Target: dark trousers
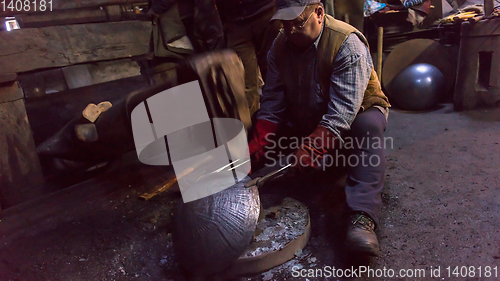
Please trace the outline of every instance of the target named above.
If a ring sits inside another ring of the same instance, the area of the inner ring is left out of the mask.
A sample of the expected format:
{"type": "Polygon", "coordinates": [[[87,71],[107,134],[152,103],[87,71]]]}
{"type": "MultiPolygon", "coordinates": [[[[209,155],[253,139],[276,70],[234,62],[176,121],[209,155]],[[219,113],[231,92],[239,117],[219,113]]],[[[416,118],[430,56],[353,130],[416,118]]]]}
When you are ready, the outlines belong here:
{"type": "MultiPolygon", "coordinates": [[[[308,175],[302,175],[305,177],[311,179],[326,177],[327,181],[333,175],[332,181],[337,181],[336,175],[347,173],[345,189],[347,208],[346,212],[362,211],[369,215],[378,225],[379,211],[381,204],[381,192],[383,188],[386,164],[385,159],[385,145],[392,145],[390,141],[384,142],[384,133],[387,121],[385,115],[378,109],[373,107],[358,114],[352,124],[350,133],[344,137],[344,144],[339,148],[331,150],[331,154],[325,156],[323,160],[323,164],[320,170],[308,175]]],[[[295,151],[287,141],[292,141],[294,136],[300,138],[308,136],[303,134],[299,134],[290,127],[286,126],[278,133],[276,141],[281,138],[285,141],[281,142],[286,149],[276,148],[271,156],[266,158],[269,160],[278,154],[278,150],[283,155],[289,155],[295,151]]],[[[266,162],[266,165],[270,165],[273,161],[266,162]]]]}
{"type": "Polygon", "coordinates": [[[226,23],[224,27],[228,42],[228,47],[235,51],[242,61],[245,71],[245,92],[248,102],[250,110],[251,115],[260,108],[259,81],[259,68],[264,80],[266,75],[267,65],[267,54],[272,45],[273,41],[279,30],[279,21],[269,22],[275,11],[274,7],[251,18],[240,21],[231,21],[226,23]]]}
{"type": "MultiPolygon", "coordinates": [[[[351,126],[351,132],[350,136],[354,142],[353,149],[343,149],[351,159],[358,158],[358,160],[365,159],[364,164],[362,161],[358,161],[357,165],[348,165],[347,170],[348,174],[345,189],[347,205],[350,211],[362,211],[366,213],[378,224],[379,215],[379,211],[381,204],[381,194],[384,184],[384,178],[386,165],[385,158],[385,146],[393,143],[389,141],[386,143],[384,139],[384,133],[387,121],[385,115],[378,109],[373,107],[365,111],[358,114],[351,126]]],[[[355,160],[350,162],[354,164],[355,160]]]]}

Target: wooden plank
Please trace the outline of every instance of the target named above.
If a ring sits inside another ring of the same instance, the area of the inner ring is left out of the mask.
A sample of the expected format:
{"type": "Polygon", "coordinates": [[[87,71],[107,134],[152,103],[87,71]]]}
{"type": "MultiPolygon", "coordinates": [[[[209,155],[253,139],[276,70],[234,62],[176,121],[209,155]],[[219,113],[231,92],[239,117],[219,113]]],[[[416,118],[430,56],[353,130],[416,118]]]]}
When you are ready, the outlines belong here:
{"type": "Polygon", "coordinates": [[[151,22],[128,21],[120,22],[74,25],[15,30],[10,32],[6,31],[0,32],[0,74],[12,72],[23,72],[45,68],[59,67],[93,61],[109,60],[143,55],[149,53],[149,43],[151,31],[151,22]]]}
{"type": "MultiPolygon", "coordinates": [[[[52,8],[50,11],[50,6],[48,3],[46,12],[73,9],[77,9],[93,7],[97,7],[111,5],[125,5],[148,2],[143,0],[82,0],[78,1],[68,0],[52,0],[52,8]]],[[[4,17],[30,13],[37,13],[44,12],[39,10],[39,1],[36,1],[37,9],[33,6],[35,1],[31,1],[30,9],[19,11],[7,9],[4,11],[2,5],[0,12],[0,17],[4,17]]],[[[6,0],[6,7],[10,2],[12,0],[6,0]]],[[[47,3],[50,1],[48,0],[47,3]]]]}
{"type": "Polygon", "coordinates": [[[106,61],[94,63],[87,64],[90,73],[92,78],[92,84],[102,83],[135,76],[141,75],[141,70],[139,64],[131,59],[127,58],[128,59],[123,59],[111,61],[106,61]]]}
{"type": "Polygon", "coordinates": [[[15,73],[8,73],[6,74],[0,75],[0,84],[4,83],[9,82],[15,81],[17,78],[17,74],[15,73]]]}
{"type": "MultiPolygon", "coordinates": [[[[30,99],[36,97],[46,96],[46,94],[51,94],[57,92],[68,91],[68,86],[62,70],[63,68],[56,68],[47,70],[28,72],[19,75],[17,79],[20,83],[24,93],[25,99],[30,99]]],[[[82,65],[87,67],[90,73],[91,79],[91,84],[97,84],[116,80],[141,75],[140,66],[130,58],[126,58],[109,61],[93,62],[86,64],[80,64],[76,66],[82,65]]]]}
{"type": "Polygon", "coordinates": [[[464,22],[461,26],[461,37],[485,37],[483,40],[486,40],[486,37],[500,36],[500,19],[495,18],[493,19],[489,19],[480,21],[476,23],[464,22]]]}
{"type": "Polygon", "coordinates": [[[0,103],[3,103],[17,100],[23,98],[23,94],[22,90],[19,86],[19,84],[14,81],[9,82],[11,83],[7,82],[0,84],[0,103]]]}
{"type": "Polygon", "coordinates": [[[23,15],[16,17],[19,23],[22,28],[37,28],[49,26],[61,25],[78,24],[89,23],[104,22],[108,21],[106,11],[98,8],[91,10],[77,10],[69,12],[67,11],[56,11],[48,13],[40,13],[32,15],[23,15]]]}
{"type": "Polygon", "coordinates": [[[139,6],[143,8],[143,12],[137,13],[136,9],[130,9],[121,5],[116,5],[101,7],[84,8],[73,10],[65,10],[41,13],[27,14],[15,16],[17,21],[18,21],[21,28],[36,28],[59,25],[79,24],[103,22],[107,22],[127,20],[142,20],[146,21],[151,20],[144,10],[148,3],[138,3],[139,6]]]}
{"type": "Polygon", "coordinates": [[[24,202],[37,197],[37,188],[43,184],[43,177],[39,160],[34,144],[30,127],[27,117],[24,102],[22,98],[22,91],[19,87],[17,82],[0,87],[0,94],[6,91],[11,92],[18,91],[21,98],[15,98],[10,101],[0,102],[0,204],[2,209],[24,202]]]}

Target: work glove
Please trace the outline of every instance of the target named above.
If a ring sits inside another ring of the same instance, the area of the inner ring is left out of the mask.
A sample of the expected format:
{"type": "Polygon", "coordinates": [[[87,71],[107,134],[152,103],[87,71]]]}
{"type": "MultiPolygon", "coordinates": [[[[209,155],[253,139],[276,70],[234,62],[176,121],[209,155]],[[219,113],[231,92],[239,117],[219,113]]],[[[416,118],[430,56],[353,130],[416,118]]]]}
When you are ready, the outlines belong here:
{"type": "Polygon", "coordinates": [[[305,173],[320,169],[321,165],[322,165],[325,154],[330,153],[340,146],[340,139],[334,135],[331,131],[322,125],[318,125],[311,135],[305,138],[298,149],[294,152],[294,156],[290,161],[292,165],[292,173],[295,174],[305,173]]]}
{"type": "Polygon", "coordinates": [[[253,171],[255,171],[262,167],[265,162],[265,147],[272,143],[270,134],[276,134],[280,124],[273,123],[267,120],[259,119],[256,123],[254,127],[252,137],[249,143],[249,151],[251,162],[251,166],[253,171]]]}

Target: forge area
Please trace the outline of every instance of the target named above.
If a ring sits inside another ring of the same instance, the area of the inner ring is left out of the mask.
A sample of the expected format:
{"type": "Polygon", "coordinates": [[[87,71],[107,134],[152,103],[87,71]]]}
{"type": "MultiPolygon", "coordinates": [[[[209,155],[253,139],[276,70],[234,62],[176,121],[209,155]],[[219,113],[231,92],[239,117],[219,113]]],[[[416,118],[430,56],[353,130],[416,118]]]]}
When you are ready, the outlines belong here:
{"type": "MultiPolygon", "coordinates": [[[[307,180],[263,187],[260,193],[297,199],[309,208],[312,230],[309,244],[290,261],[274,269],[254,276],[238,277],[223,273],[211,278],[215,280],[326,280],[326,277],[294,278],[294,270],[322,268],[326,266],[345,268],[365,264],[374,269],[393,269],[397,275],[402,270],[423,269],[424,275],[410,280],[428,280],[432,269],[440,268],[441,280],[460,279],[448,275],[447,267],[471,266],[484,268],[489,266],[500,271],[500,163],[500,109],[482,109],[460,112],[453,111],[451,104],[443,104],[439,109],[419,113],[391,110],[386,135],[392,139],[386,155],[387,165],[380,224],[377,229],[381,249],[380,256],[370,261],[364,261],[345,255],[343,247],[343,231],[341,216],[345,201],[340,178],[337,186],[323,186],[319,181],[307,180]]],[[[33,201],[4,210],[0,214],[0,280],[190,280],[189,275],[179,269],[173,252],[171,233],[176,204],[181,195],[170,190],[147,200],[140,199],[137,195],[166,179],[170,172],[169,168],[147,167],[123,158],[105,171],[88,180],[33,201]]],[[[391,278],[370,278],[365,275],[351,280],[386,280],[391,278]]],[[[485,280],[476,275],[462,280],[485,280]]]]}

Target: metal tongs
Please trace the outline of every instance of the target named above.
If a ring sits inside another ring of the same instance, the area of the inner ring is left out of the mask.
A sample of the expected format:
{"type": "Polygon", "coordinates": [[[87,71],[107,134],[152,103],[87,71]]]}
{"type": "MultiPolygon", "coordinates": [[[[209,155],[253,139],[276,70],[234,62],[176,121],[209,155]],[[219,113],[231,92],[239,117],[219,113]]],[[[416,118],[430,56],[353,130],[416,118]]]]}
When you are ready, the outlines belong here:
{"type": "Polygon", "coordinates": [[[249,181],[243,185],[247,188],[251,188],[249,187],[255,186],[259,188],[264,185],[265,182],[270,179],[275,179],[280,177],[283,176],[292,164],[289,164],[279,169],[261,177],[258,177],[249,181]]]}

